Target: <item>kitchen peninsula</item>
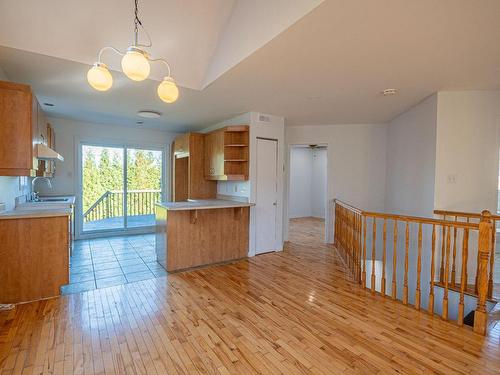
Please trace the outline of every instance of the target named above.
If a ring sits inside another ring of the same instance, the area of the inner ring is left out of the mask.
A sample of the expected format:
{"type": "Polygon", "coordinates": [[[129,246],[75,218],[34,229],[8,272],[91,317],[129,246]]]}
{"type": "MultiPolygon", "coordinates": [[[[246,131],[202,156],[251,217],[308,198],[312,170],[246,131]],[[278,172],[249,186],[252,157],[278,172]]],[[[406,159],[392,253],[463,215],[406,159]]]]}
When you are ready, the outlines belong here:
{"type": "Polygon", "coordinates": [[[239,259],[247,257],[249,242],[249,207],[254,205],[250,203],[218,199],[194,200],[180,202],[165,202],[156,204],[156,252],[158,262],[170,272],[239,259]]]}

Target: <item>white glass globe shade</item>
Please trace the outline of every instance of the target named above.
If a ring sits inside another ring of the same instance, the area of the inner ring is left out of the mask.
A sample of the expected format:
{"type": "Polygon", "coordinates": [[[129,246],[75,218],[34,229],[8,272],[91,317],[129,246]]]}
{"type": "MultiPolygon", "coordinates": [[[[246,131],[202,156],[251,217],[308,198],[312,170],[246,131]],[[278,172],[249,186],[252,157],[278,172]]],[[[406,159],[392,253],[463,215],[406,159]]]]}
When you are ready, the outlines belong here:
{"type": "Polygon", "coordinates": [[[174,102],[178,99],[179,95],[179,90],[172,78],[168,77],[166,77],[160,84],[158,87],[157,92],[161,100],[169,104],[174,102]]]}
{"type": "Polygon", "coordinates": [[[137,81],[141,81],[147,79],[150,73],[150,65],[148,60],[144,54],[140,52],[132,50],[129,50],[123,57],[121,61],[122,70],[126,76],[132,80],[137,81]]]}
{"type": "Polygon", "coordinates": [[[105,91],[109,90],[112,86],[113,82],[113,78],[106,65],[97,63],[87,72],[87,79],[90,86],[99,91],[105,91]]]}

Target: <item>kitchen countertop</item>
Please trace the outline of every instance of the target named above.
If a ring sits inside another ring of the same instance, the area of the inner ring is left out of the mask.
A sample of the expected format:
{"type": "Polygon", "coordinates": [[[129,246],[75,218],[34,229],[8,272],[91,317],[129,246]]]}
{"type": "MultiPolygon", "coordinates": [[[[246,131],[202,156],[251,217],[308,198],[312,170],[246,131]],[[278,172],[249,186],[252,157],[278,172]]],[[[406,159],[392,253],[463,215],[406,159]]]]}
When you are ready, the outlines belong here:
{"type": "Polygon", "coordinates": [[[199,200],[176,202],[165,202],[157,203],[158,206],[165,208],[172,211],[192,210],[213,209],[227,208],[242,207],[247,207],[254,206],[254,203],[242,202],[230,200],[216,199],[212,199],[208,200],[199,200]]]}
{"type": "Polygon", "coordinates": [[[72,209],[68,207],[69,208],[62,208],[40,209],[36,209],[30,210],[26,209],[20,210],[11,210],[0,213],[0,220],[5,219],[35,218],[47,217],[70,216],[72,213],[72,209]]]}
{"type": "Polygon", "coordinates": [[[68,200],[64,201],[32,202],[25,202],[17,204],[15,210],[0,212],[0,219],[38,218],[45,217],[49,217],[68,216],[72,214],[72,210],[75,203],[75,196],[43,196],[42,198],[64,198],[68,200]]]}

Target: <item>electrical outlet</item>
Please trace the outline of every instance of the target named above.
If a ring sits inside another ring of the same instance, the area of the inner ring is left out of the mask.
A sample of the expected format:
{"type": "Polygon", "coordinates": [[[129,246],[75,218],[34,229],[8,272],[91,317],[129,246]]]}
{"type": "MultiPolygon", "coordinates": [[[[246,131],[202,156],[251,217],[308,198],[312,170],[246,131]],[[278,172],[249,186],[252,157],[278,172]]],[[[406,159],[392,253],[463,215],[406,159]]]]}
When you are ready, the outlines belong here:
{"type": "Polygon", "coordinates": [[[450,184],[456,184],[457,180],[457,174],[449,174],[447,177],[447,182],[450,184]]]}

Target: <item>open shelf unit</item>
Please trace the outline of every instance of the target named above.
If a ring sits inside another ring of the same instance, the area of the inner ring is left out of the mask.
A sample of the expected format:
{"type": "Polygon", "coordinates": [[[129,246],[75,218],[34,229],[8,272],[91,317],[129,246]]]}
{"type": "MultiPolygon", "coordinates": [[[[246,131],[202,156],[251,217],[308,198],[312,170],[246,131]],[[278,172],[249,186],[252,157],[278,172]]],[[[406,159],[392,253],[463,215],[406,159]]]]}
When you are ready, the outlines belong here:
{"type": "Polygon", "coordinates": [[[205,176],[206,179],[215,180],[247,180],[249,172],[249,129],[248,125],[235,125],[219,129],[207,135],[206,142],[206,160],[207,166],[205,176]]]}

